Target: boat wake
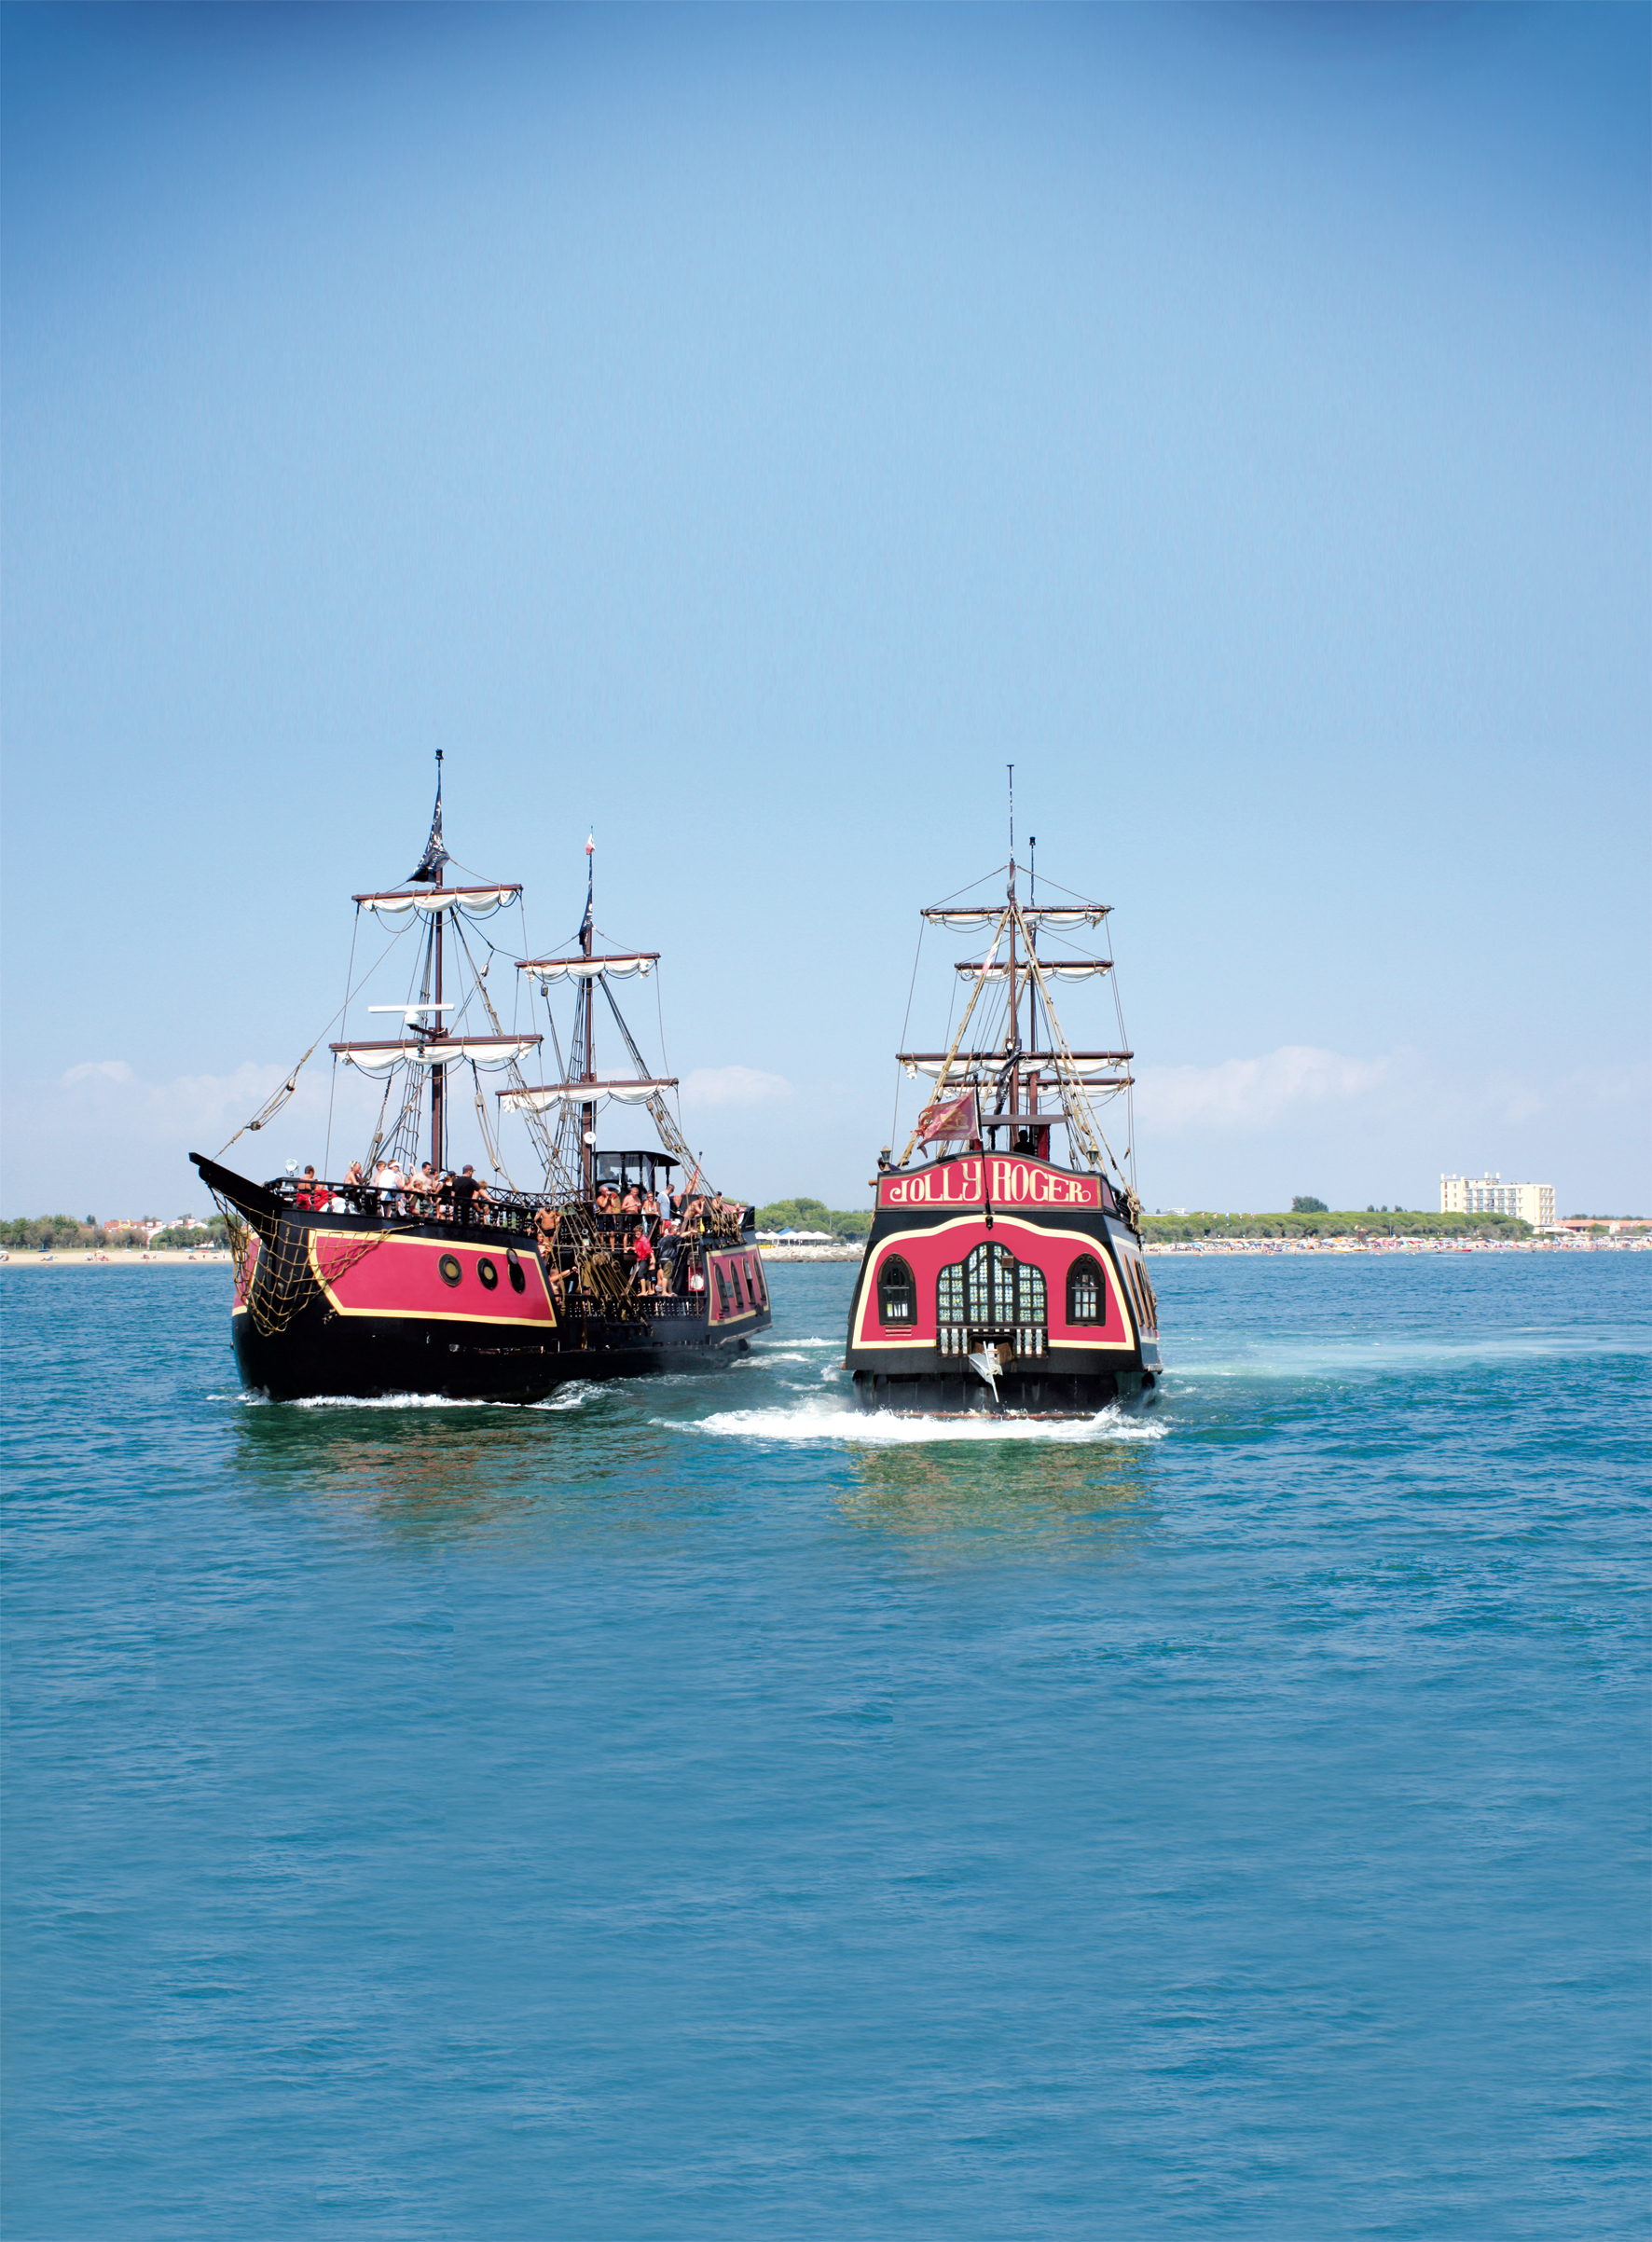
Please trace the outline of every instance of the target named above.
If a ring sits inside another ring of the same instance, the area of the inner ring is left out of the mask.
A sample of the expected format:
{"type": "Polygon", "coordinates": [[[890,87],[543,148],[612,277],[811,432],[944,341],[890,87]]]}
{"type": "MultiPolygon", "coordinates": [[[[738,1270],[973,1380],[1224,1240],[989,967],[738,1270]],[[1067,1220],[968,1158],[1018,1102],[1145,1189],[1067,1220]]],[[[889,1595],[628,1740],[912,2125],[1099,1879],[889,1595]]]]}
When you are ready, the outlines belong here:
{"type": "Polygon", "coordinates": [[[654,1424],[674,1431],[756,1440],[836,1443],[864,1447],[900,1447],[952,1442],[1036,1442],[1073,1446],[1153,1442],[1164,1437],[1169,1428],[1110,1405],[1093,1418],[1065,1419],[1006,1416],[922,1417],[805,1404],[791,1408],[749,1409],[721,1412],[698,1420],[653,1419],[654,1424]]]}
{"type": "Polygon", "coordinates": [[[227,1397],[247,1408],[288,1408],[306,1410],[506,1410],[516,1413],[541,1411],[565,1411],[578,1409],[601,1390],[592,1382],[575,1382],[560,1388],[542,1401],[523,1404],[489,1397],[456,1398],[443,1395],[410,1391],[380,1396],[320,1396],[276,1402],[268,1395],[244,1392],[227,1397]]]}

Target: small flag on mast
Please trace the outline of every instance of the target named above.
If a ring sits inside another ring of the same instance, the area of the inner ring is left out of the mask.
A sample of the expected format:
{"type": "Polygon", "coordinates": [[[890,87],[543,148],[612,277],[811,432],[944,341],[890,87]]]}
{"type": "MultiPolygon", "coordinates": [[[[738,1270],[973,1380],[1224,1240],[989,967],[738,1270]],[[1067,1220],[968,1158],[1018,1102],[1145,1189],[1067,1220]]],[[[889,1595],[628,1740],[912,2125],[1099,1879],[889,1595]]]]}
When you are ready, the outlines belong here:
{"type": "Polygon", "coordinates": [[[919,1119],[918,1141],[924,1143],[978,1136],[980,1129],[976,1091],[971,1090],[949,1100],[938,1099],[925,1108],[919,1119]]]}

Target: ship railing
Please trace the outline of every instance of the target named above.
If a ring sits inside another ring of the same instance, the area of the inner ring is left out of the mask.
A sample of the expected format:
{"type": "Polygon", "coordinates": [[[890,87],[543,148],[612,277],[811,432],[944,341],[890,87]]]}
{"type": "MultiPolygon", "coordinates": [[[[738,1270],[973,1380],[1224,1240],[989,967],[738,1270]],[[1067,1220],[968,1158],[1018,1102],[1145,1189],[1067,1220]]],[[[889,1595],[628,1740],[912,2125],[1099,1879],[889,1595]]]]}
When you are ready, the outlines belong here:
{"type": "MultiPolygon", "coordinates": [[[[589,1200],[562,1193],[528,1194],[488,1188],[488,1198],[473,1200],[469,1213],[461,1217],[453,1198],[371,1185],[284,1176],[270,1180],[264,1188],[284,1204],[297,1209],[386,1223],[439,1222],[464,1232],[535,1235],[537,1216],[544,1209],[562,1215],[561,1241],[585,1252],[604,1251],[618,1255],[638,1225],[636,1217],[598,1216],[589,1200]]],[[[703,1222],[668,1228],[657,1216],[642,1222],[656,1248],[741,1245],[743,1213],[750,1231],[751,1211],[730,1208],[720,1218],[709,1213],[703,1222]]]]}
{"type": "Polygon", "coordinates": [[[1048,1326],[1033,1322],[1019,1324],[1005,1322],[986,1325],[943,1322],[939,1327],[937,1344],[943,1355],[967,1356],[987,1346],[1010,1342],[1019,1357],[1039,1356],[1049,1353],[1048,1326]]]}
{"type": "Polygon", "coordinates": [[[441,1222],[462,1233],[533,1235],[536,1214],[546,1200],[490,1190],[487,1201],[474,1201],[468,1214],[461,1217],[453,1199],[367,1185],[284,1176],[271,1180],[265,1188],[284,1204],[296,1209],[389,1224],[441,1222]]]}

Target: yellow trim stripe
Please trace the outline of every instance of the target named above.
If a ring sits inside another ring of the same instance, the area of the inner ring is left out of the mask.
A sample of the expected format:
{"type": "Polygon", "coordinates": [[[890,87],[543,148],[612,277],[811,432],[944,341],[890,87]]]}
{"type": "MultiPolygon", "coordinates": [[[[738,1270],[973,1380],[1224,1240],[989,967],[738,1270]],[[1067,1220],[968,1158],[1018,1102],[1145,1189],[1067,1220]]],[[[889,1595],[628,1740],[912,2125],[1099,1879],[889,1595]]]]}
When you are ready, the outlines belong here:
{"type": "MultiPolygon", "coordinates": [[[[558,1326],[555,1303],[548,1290],[537,1251],[517,1252],[518,1262],[526,1271],[530,1265],[540,1279],[542,1296],[551,1311],[549,1326],[544,1318],[501,1313],[476,1314],[436,1308],[351,1307],[344,1304],[322,1272],[316,1249],[317,1238],[358,1240],[373,1234],[329,1230],[324,1232],[311,1230],[309,1234],[310,1264],[315,1280],[334,1310],[338,1315],[402,1320],[431,1320],[460,1324],[505,1324],[527,1329],[556,1332],[558,1326]]],[[[381,1239],[379,1250],[392,1245],[402,1248],[424,1246],[446,1254],[455,1251],[450,1241],[416,1238],[381,1239]]],[[[480,1257],[503,1259],[506,1248],[470,1247],[480,1257]]]]}

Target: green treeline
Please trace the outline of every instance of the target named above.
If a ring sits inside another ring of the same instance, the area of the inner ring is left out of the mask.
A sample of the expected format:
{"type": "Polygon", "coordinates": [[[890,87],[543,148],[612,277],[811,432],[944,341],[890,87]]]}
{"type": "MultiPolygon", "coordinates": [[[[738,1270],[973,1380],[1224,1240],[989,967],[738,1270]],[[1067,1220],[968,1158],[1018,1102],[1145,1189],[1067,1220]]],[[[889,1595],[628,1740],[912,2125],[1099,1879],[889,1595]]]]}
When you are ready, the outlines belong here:
{"type": "Polygon", "coordinates": [[[1494,1215],[1437,1214],[1365,1210],[1247,1214],[1191,1213],[1186,1216],[1143,1216],[1142,1233],[1147,1242],[1168,1243],[1213,1239],[1348,1237],[1353,1235],[1519,1240],[1531,1236],[1530,1225],[1515,1217],[1494,1215]]]}
{"type": "Polygon", "coordinates": [[[139,1229],[118,1229],[98,1223],[95,1217],[76,1218],[61,1214],[0,1221],[0,1247],[10,1250],[139,1250],[147,1245],[158,1249],[227,1244],[227,1225],[221,1216],[213,1216],[209,1225],[191,1230],[167,1229],[147,1240],[139,1229]]]}
{"type": "Polygon", "coordinates": [[[766,1231],[789,1229],[829,1232],[833,1238],[853,1241],[864,1240],[870,1231],[873,1217],[870,1210],[832,1210],[816,1198],[801,1197],[782,1200],[758,1208],[755,1218],[758,1230],[766,1231]]]}

